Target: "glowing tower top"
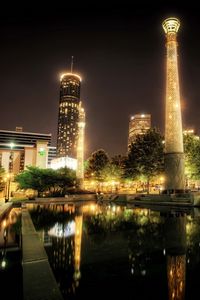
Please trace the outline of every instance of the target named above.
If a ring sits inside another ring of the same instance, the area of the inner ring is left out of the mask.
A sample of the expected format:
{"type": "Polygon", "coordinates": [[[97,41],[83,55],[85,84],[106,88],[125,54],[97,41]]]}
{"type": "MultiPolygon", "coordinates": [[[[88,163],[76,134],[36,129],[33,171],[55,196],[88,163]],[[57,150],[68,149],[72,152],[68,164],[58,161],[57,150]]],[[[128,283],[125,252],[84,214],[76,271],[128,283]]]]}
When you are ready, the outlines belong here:
{"type": "Polygon", "coordinates": [[[176,18],[172,18],[172,17],[170,18],[166,18],[168,19],[164,20],[162,26],[163,24],[163,28],[166,34],[175,33],[177,33],[179,29],[180,25],[180,21],[176,18]]]}

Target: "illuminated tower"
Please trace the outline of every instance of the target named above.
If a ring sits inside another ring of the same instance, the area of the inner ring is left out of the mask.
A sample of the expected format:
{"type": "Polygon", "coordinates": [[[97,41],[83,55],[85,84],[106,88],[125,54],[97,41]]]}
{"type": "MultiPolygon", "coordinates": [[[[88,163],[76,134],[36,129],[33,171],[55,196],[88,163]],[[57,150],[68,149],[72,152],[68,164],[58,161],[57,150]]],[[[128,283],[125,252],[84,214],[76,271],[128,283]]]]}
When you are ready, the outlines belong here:
{"type": "Polygon", "coordinates": [[[129,123],[129,127],[128,144],[128,151],[132,142],[134,142],[137,135],[141,135],[146,133],[149,128],[150,130],[151,126],[151,114],[137,114],[133,116],[131,116],[129,123]]]}
{"type": "Polygon", "coordinates": [[[80,187],[82,187],[83,183],[84,175],[84,142],[85,124],[85,112],[81,102],[80,101],[79,108],[79,113],[78,128],[78,132],[77,151],[77,166],[76,175],[79,182],[80,187]]]}
{"type": "Polygon", "coordinates": [[[166,189],[167,193],[174,193],[183,192],[185,184],[184,181],[184,163],[183,142],[182,123],[180,102],[179,79],[178,72],[177,49],[177,33],[181,24],[177,18],[169,18],[164,21],[162,25],[166,35],[167,60],[166,69],[166,93],[165,128],[165,162],[166,184],[166,189]]]}
{"type": "Polygon", "coordinates": [[[81,78],[79,75],[72,73],[73,60],[72,62],[71,71],[72,72],[61,75],[60,82],[60,92],[59,111],[58,122],[57,145],[57,157],[64,157],[68,156],[72,158],[76,158],[77,152],[78,127],[80,96],[81,78]]]}

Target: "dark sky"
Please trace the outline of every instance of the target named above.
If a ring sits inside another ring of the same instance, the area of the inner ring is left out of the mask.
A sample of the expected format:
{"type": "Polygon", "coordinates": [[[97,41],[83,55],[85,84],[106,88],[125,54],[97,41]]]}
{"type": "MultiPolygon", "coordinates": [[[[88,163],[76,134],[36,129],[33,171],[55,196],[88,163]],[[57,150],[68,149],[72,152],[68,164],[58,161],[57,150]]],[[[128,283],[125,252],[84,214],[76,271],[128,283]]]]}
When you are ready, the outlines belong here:
{"type": "Polygon", "coordinates": [[[200,15],[199,10],[196,6],[172,5],[155,7],[147,6],[141,2],[132,8],[128,3],[121,1],[121,4],[109,5],[105,3],[98,4],[69,4],[44,7],[13,7],[0,12],[0,99],[1,103],[0,116],[0,129],[15,130],[15,126],[23,126],[24,131],[52,133],[53,139],[53,145],[56,145],[57,124],[59,95],[59,77],[62,72],[70,71],[70,56],[74,55],[74,71],[82,76],[81,96],[86,112],[86,158],[93,151],[100,148],[105,149],[110,155],[126,153],[127,145],[129,117],[133,114],[142,113],[152,113],[152,123],[163,132],[164,124],[165,60],[165,38],[161,23],[165,17],[176,16],[182,21],[178,39],[179,43],[179,64],[181,91],[181,96],[183,104],[183,127],[194,127],[200,134],[200,114],[199,110],[200,96],[200,15]]]}

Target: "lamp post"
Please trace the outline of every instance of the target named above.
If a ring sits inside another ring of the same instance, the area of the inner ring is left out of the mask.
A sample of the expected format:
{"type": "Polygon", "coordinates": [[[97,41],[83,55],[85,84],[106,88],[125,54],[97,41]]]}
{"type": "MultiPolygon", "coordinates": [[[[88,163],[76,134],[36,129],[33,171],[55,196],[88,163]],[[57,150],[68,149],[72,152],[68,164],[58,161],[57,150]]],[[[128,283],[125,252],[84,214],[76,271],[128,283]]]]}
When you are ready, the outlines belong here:
{"type": "Polygon", "coordinates": [[[11,174],[13,167],[13,154],[12,150],[14,146],[14,143],[12,142],[9,144],[11,152],[10,153],[9,163],[8,170],[7,178],[6,183],[5,198],[5,203],[9,201],[10,195],[10,190],[11,178],[11,174]]]}
{"type": "Polygon", "coordinates": [[[11,178],[11,174],[7,174],[6,182],[5,197],[5,202],[6,204],[9,200],[10,196],[10,190],[11,178]]]}

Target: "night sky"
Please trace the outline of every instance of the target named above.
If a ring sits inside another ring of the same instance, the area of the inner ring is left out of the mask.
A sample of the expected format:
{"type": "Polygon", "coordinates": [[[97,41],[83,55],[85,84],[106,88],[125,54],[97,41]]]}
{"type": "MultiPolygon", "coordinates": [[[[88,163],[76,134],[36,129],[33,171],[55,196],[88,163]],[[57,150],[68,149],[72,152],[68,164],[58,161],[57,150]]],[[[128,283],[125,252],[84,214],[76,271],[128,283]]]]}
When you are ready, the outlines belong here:
{"type": "Polygon", "coordinates": [[[165,76],[165,37],[161,24],[164,18],[171,16],[178,16],[181,21],[181,27],[178,38],[179,44],[179,67],[182,105],[183,127],[194,127],[200,135],[200,16],[198,7],[175,6],[161,7],[146,7],[141,3],[133,8],[124,1],[121,5],[101,4],[93,6],[89,4],[67,4],[54,7],[49,6],[47,11],[45,7],[19,8],[20,7],[0,11],[0,99],[1,103],[0,116],[0,129],[15,130],[15,126],[22,126],[25,131],[48,133],[52,133],[52,145],[56,145],[59,93],[59,75],[70,70],[71,55],[74,55],[74,72],[80,74],[82,78],[81,96],[86,112],[86,158],[95,150],[102,148],[111,156],[118,154],[126,154],[127,146],[129,117],[138,113],[150,113],[152,117],[152,124],[160,129],[163,134],[164,126],[165,76]]]}

